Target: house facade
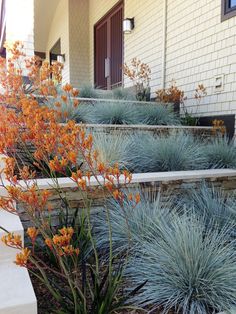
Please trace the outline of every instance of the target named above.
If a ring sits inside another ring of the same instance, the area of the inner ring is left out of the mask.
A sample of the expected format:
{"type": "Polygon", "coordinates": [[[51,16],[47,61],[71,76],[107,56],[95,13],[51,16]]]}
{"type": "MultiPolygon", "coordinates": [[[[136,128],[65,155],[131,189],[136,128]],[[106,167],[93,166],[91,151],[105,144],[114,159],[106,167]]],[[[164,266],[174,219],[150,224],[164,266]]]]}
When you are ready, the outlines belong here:
{"type": "Polygon", "coordinates": [[[187,103],[190,112],[195,112],[196,104],[193,98],[194,92],[198,84],[203,84],[207,90],[207,95],[202,101],[198,109],[198,114],[204,116],[236,114],[236,0],[120,0],[0,0],[6,4],[6,39],[10,40],[16,38],[25,41],[28,54],[35,53],[51,61],[57,59],[59,55],[64,60],[63,81],[72,84],[77,87],[88,83],[100,88],[109,89],[122,85],[127,87],[133,84],[122,74],[122,64],[136,57],[149,65],[152,71],[150,84],[153,97],[157,89],[168,88],[172,80],[176,80],[176,85],[183,91],[188,98],[187,103]],[[129,33],[124,33],[123,22],[126,18],[133,23],[129,33]],[[16,36],[21,24],[21,35],[16,36]]]}

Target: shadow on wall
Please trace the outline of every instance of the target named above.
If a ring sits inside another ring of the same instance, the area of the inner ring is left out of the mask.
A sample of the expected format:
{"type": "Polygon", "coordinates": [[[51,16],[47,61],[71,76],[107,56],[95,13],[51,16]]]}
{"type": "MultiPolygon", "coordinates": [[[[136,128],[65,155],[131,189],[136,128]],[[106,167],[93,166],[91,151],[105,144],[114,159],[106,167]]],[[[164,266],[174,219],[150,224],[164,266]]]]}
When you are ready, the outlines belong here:
{"type": "Polygon", "coordinates": [[[224,121],[224,124],[226,128],[227,134],[231,140],[234,136],[235,132],[235,115],[219,115],[215,116],[199,117],[199,126],[212,126],[213,120],[215,120],[215,119],[224,121]]]}

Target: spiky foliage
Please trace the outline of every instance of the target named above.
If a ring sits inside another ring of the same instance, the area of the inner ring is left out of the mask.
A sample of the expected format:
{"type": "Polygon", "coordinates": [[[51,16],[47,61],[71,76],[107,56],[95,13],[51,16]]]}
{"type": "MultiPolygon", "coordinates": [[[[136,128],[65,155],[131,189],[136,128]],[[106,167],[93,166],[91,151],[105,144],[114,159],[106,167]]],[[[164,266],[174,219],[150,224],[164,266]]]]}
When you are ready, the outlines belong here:
{"type": "Polygon", "coordinates": [[[62,90],[60,84],[57,88],[57,97],[52,97],[43,99],[43,105],[45,105],[48,107],[58,111],[61,115],[61,122],[65,122],[69,120],[74,120],[79,123],[82,122],[82,123],[86,123],[88,119],[92,106],[88,104],[85,104],[79,103],[75,107],[74,100],[73,98],[67,97],[67,101],[63,101],[61,97],[63,96],[67,96],[66,93],[62,90]]]}
{"type": "Polygon", "coordinates": [[[95,104],[94,109],[91,115],[91,123],[106,124],[133,124],[135,121],[135,110],[133,105],[131,104],[125,104],[118,102],[99,102],[95,104]]]}
{"type": "MultiPolygon", "coordinates": [[[[69,120],[74,120],[78,123],[84,123],[88,122],[88,118],[90,114],[91,106],[89,105],[84,104],[80,104],[75,108],[73,104],[71,102],[67,103],[61,102],[61,106],[56,108],[61,114],[61,122],[65,122],[69,120]]],[[[50,107],[55,109],[55,107],[51,104],[52,105],[46,104],[50,107]]]]}
{"type": "MultiPolygon", "coordinates": [[[[134,196],[138,192],[141,196],[141,200],[135,207],[133,202],[129,201],[128,196],[131,191],[126,191],[126,196],[123,205],[114,200],[109,200],[107,206],[109,213],[109,217],[112,234],[112,245],[113,251],[117,254],[123,253],[129,249],[133,249],[136,245],[139,246],[144,241],[146,234],[153,224],[155,225],[155,233],[153,233],[153,237],[158,237],[159,233],[158,226],[167,223],[169,220],[170,212],[177,211],[171,200],[166,200],[165,205],[163,203],[160,198],[160,195],[150,191],[142,192],[138,188],[137,191],[132,190],[134,196]]],[[[109,245],[109,233],[107,221],[107,212],[104,210],[95,214],[93,218],[94,232],[98,249],[105,253],[109,245]]]]}
{"type": "Polygon", "coordinates": [[[190,190],[187,194],[182,201],[183,204],[188,206],[193,207],[196,214],[205,217],[207,227],[211,226],[212,227],[220,229],[227,225],[231,225],[230,231],[234,233],[234,237],[236,234],[236,196],[234,193],[230,193],[226,192],[220,188],[215,188],[214,186],[210,186],[203,182],[199,190],[195,189],[190,190]]]}
{"type": "Polygon", "coordinates": [[[216,137],[214,140],[209,143],[204,148],[204,152],[203,152],[206,158],[208,164],[208,168],[235,168],[236,166],[236,148],[234,145],[233,141],[231,141],[226,137],[216,137]]]}
{"type": "Polygon", "coordinates": [[[161,234],[158,238],[153,237],[153,227],[150,231],[149,236],[137,250],[136,256],[132,260],[126,270],[127,278],[135,285],[146,280],[147,282],[138,296],[134,298],[134,302],[144,307],[147,306],[152,309],[159,309],[161,313],[168,313],[172,309],[175,313],[192,314],[201,314],[216,313],[224,310],[228,310],[236,304],[236,255],[234,243],[230,242],[225,228],[219,232],[212,230],[205,231],[205,226],[204,222],[199,220],[193,215],[185,214],[181,216],[176,215],[169,226],[165,225],[161,230],[159,225],[156,227],[161,234]]]}
{"type": "Polygon", "coordinates": [[[127,168],[129,165],[129,160],[126,152],[128,148],[129,142],[129,137],[121,133],[115,134],[109,134],[98,132],[99,133],[94,133],[93,140],[94,149],[99,152],[98,153],[98,157],[99,161],[104,163],[105,164],[111,166],[113,166],[118,163],[120,168],[127,168]]]}
{"type": "Polygon", "coordinates": [[[182,133],[172,133],[169,135],[162,135],[157,138],[149,134],[141,134],[134,136],[130,145],[130,152],[132,167],[135,172],[147,172],[170,171],[175,171],[197,169],[205,168],[205,161],[199,143],[191,135],[180,132],[182,133]]]}
{"type": "Polygon", "coordinates": [[[136,100],[136,96],[133,90],[126,88],[118,87],[120,88],[117,88],[112,90],[113,98],[115,99],[132,100],[136,100]]]}
{"type": "Polygon", "coordinates": [[[79,96],[81,98],[98,98],[98,94],[96,90],[97,89],[95,89],[90,85],[83,85],[82,87],[81,85],[79,96]]]}
{"type": "Polygon", "coordinates": [[[178,125],[180,124],[180,120],[173,110],[173,106],[170,105],[154,104],[139,106],[138,111],[138,115],[140,123],[150,125],[178,125]]]}

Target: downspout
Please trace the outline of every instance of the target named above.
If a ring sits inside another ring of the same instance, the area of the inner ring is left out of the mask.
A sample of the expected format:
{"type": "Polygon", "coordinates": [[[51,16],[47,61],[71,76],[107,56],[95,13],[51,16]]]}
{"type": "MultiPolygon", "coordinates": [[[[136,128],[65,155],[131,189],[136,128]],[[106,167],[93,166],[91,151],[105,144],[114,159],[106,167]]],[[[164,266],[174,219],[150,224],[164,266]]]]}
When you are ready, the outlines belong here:
{"type": "Polygon", "coordinates": [[[163,89],[165,89],[166,70],[166,50],[167,32],[167,1],[169,0],[163,0],[163,37],[162,56],[162,70],[161,87],[163,89]]]}
{"type": "Polygon", "coordinates": [[[0,53],[2,53],[4,46],[4,45],[6,38],[6,1],[4,0],[0,0],[0,53]]]}

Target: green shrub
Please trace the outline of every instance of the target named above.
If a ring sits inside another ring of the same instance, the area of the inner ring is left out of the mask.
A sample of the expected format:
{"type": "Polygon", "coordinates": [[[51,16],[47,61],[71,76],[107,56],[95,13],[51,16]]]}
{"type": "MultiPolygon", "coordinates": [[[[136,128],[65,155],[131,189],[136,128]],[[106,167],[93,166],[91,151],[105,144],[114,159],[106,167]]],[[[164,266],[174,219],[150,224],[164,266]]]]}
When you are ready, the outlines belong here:
{"type": "Polygon", "coordinates": [[[170,104],[169,106],[160,104],[149,104],[147,105],[139,106],[137,110],[138,110],[138,115],[140,123],[150,125],[178,125],[180,124],[180,120],[174,112],[172,107],[170,104]]]}
{"type": "Polygon", "coordinates": [[[147,172],[170,171],[176,171],[196,169],[203,169],[206,167],[204,158],[198,142],[190,135],[180,132],[182,133],[173,133],[169,135],[162,135],[156,138],[149,134],[141,134],[134,136],[130,145],[130,152],[132,167],[135,172],[147,172]]]}
{"type": "Polygon", "coordinates": [[[168,313],[172,309],[175,313],[192,314],[202,314],[215,313],[228,310],[236,305],[236,258],[235,245],[229,241],[227,229],[223,228],[220,232],[212,230],[205,231],[205,223],[192,215],[183,214],[185,215],[175,217],[170,225],[166,226],[160,231],[160,227],[158,224],[157,229],[161,234],[159,238],[153,237],[153,231],[151,230],[148,238],[144,241],[142,246],[137,247],[136,254],[129,264],[126,270],[127,279],[136,285],[145,280],[146,284],[140,293],[135,297],[133,302],[144,307],[155,310],[159,309],[161,313],[168,313]]]}
{"type": "Polygon", "coordinates": [[[236,166],[236,149],[234,145],[233,141],[228,141],[230,140],[226,137],[217,137],[211,142],[207,144],[204,148],[204,154],[208,164],[208,168],[235,168],[236,166]]]}

